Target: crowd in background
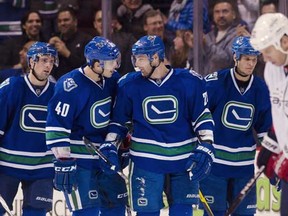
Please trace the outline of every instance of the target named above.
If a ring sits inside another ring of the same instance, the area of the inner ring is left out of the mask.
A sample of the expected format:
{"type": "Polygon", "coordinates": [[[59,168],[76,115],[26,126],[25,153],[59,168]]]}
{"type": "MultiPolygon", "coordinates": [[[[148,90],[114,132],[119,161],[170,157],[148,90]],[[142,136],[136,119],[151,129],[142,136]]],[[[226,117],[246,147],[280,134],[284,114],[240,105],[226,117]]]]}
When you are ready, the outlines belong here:
{"type": "MultiPolygon", "coordinates": [[[[20,60],[20,53],[27,41],[39,41],[48,42],[54,45],[60,54],[60,64],[58,68],[53,70],[52,75],[56,80],[73,68],[83,65],[85,61],[83,54],[83,50],[86,43],[95,36],[102,35],[102,21],[101,0],[70,1],[60,0],[44,0],[40,1],[30,0],[17,1],[18,5],[6,0],[2,0],[0,4],[0,70],[0,82],[7,77],[7,70],[14,69],[21,70],[25,74],[25,69],[20,60]]],[[[147,0],[117,0],[112,2],[111,40],[119,47],[122,54],[122,65],[118,72],[122,75],[134,70],[130,60],[132,44],[145,34],[161,36],[167,48],[165,60],[174,67],[184,67],[193,68],[193,0],[159,0],[155,1],[147,0]]],[[[203,0],[203,48],[202,55],[196,58],[202,58],[205,63],[204,68],[199,73],[203,75],[234,65],[231,50],[231,43],[236,36],[248,36],[258,16],[263,13],[277,12],[278,0],[236,0],[203,0]]],[[[260,60],[256,67],[255,74],[262,76],[264,62],[260,60]]]]}
{"type": "MultiPolygon", "coordinates": [[[[131,161],[129,179],[132,201],[132,210],[144,215],[159,215],[162,204],[163,187],[167,197],[170,215],[192,215],[192,204],[197,203],[194,194],[198,194],[198,182],[204,194],[217,199],[211,203],[211,209],[218,215],[224,215],[227,206],[254,175],[256,144],[262,144],[257,161],[258,168],[262,168],[272,184],[278,187],[279,179],[284,180],[282,184],[281,211],[285,212],[288,188],[287,181],[288,159],[281,151],[275,152],[265,148],[277,143],[272,124],[272,115],[277,116],[279,122],[275,121],[277,138],[286,136],[288,129],[282,130],[280,120],[287,124],[287,110],[281,101],[286,102],[288,25],[287,17],[278,12],[278,0],[203,0],[201,18],[203,24],[199,43],[195,44],[193,28],[195,13],[194,0],[112,0],[111,27],[104,26],[106,13],[101,5],[102,0],[17,0],[0,0],[0,96],[5,116],[1,119],[7,126],[12,118],[17,127],[0,126],[1,145],[9,139],[8,145],[0,148],[10,157],[10,145],[14,146],[14,134],[22,117],[17,110],[11,115],[14,106],[20,109],[19,103],[11,105],[15,100],[23,101],[33,108],[26,93],[32,91],[34,97],[38,100],[51,83],[50,92],[43,105],[48,105],[46,122],[38,119],[29,112],[28,117],[34,123],[45,124],[46,137],[42,136],[42,146],[46,152],[46,144],[55,157],[54,164],[54,188],[63,191],[69,208],[73,215],[93,215],[97,212],[111,211],[109,215],[124,215],[127,202],[126,184],[123,178],[121,189],[116,179],[105,174],[115,174],[120,168],[117,151],[121,140],[129,138],[132,144],[128,147],[131,161]],[[94,166],[94,159],[84,146],[97,144],[102,154],[99,167],[94,166]],[[17,82],[26,82],[25,88],[20,95],[11,93],[16,90],[17,82]],[[99,194],[101,205],[90,194],[91,188],[97,192],[96,184],[102,190],[99,194]],[[278,70],[283,77],[268,77],[267,71],[278,70]],[[203,67],[193,72],[195,59],[203,61],[203,67]],[[78,206],[78,198],[89,193],[89,198],[78,206]],[[128,130],[127,123],[131,123],[133,130],[131,137],[126,137],[128,130]],[[107,29],[109,33],[109,41],[102,36],[107,29]],[[119,191],[114,202],[114,184],[119,191]],[[68,194],[78,193],[79,188],[79,195],[75,199],[68,194]],[[75,98],[76,87],[81,86],[76,93],[83,96],[75,98]],[[199,56],[194,55],[200,42],[199,56]],[[123,194],[123,202],[118,200],[118,194],[123,194]],[[137,67],[142,73],[131,73],[137,67]],[[152,200],[156,197],[156,202],[147,202],[146,197],[152,200]],[[171,110],[164,109],[172,102],[171,110]],[[170,136],[171,130],[178,136],[170,136]],[[271,175],[266,173],[274,168],[271,175]],[[116,68],[122,77],[115,73],[116,68]],[[210,172],[212,163],[215,168],[210,172]],[[107,194],[112,196],[104,200],[107,194]],[[158,148],[151,148],[151,143],[158,148]],[[194,186],[190,181],[197,182],[194,186]],[[268,25],[262,29],[262,24],[268,25]],[[180,183],[182,190],[178,190],[180,183]]],[[[256,192],[255,187],[240,206],[237,215],[254,215],[256,208],[256,192]]],[[[52,206],[39,209],[26,201],[29,190],[24,185],[24,216],[35,210],[43,212],[52,206]]],[[[19,182],[17,178],[14,192],[10,193],[3,187],[1,192],[11,207],[19,182]]],[[[2,184],[11,180],[9,174],[5,173],[2,184]]],[[[278,143],[286,148],[286,137],[278,143]]],[[[7,164],[0,159],[0,168],[7,164]]],[[[26,128],[21,126],[21,130],[27,132],[26,128]]],[[[12,162],[9,169],[15,168],[12,162]]]]}

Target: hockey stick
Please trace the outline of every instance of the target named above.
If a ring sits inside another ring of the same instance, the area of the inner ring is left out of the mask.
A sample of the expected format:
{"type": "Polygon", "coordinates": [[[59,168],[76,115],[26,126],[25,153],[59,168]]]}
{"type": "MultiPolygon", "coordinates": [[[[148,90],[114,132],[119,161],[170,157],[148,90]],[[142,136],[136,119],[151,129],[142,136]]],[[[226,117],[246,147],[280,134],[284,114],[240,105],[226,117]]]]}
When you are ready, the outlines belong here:
{"type": "MultiPolygon", "coordinates": [[[[112,164],[100,150],[99,152],[99,149],[92,144],[88,139],[84,137],[83,140],[85,145],[88,150],[94,157],[95,153],[94,155],[95,152],[105,163],[109,165],[111,170],[115,170],[115,165],[112,164]]],[[[126,182],[128,182],[128,179],[123,172],[119,171],[117,171],[117,174],[122,177],[125,181],[126,182]]]]}
{"type": "MultiPolygon", "coordinates": [[[[95,154],[93,153],[96,153],[105,163],[109,165],[111,170],[115,170],[115,165],[114,165],[107,159],[105,155],[104,156],[100,150],[95,146],[85,137],[83,137],[83,140],[85,145],[87,149],[90,153],[90,154],[94,156],[95,154]]],[[[125,183],[129,182],[128,181],[128,179],[124,173],[120,171],[117,171],[117,174],[125,180],[125,183]]],[[[131,208],[128,203],[126,206],[126,211],[128,216],[132,216],[131,209],[131,208]]]]}
{"type": "Polygon", "coordinates": [[[10,210],[6,202],[2,196],[1,194],[0,197],[0,202],[3,207],[8,214],[10,216],[14,216],[12,212],[10,210]]]}
{"type": "Polygon", "coordinates": [[[200,200],[203,204],[205,210],[209,216],[214,216],[214,215],[210,207],[207,202],[205,197],[203,195],[200,189],[199,190],[199,196],[200,200]]]}
{"type": "Polygon", "coordinates": [[[254,177],[249,180],[249,181],[245,186],[240,192],[234,200],[233,202],[226,212],[225,216],[229,216],[230,215],[235,211],[242,201],[247,195],[256,183],[257,180],[264,171],[265,170],[265,166],[263,164],[258,171],[254,176],[254,177]]]}
{"type": "MultiPolygon", "coordinates": [[[[214,216],[214,215],[209,205],[206,200],[206,199],[203,195],[200,189],[199,190],[199,196],[200,200],[203,204],[205,210],[209,216],[214,216]]],[[[189,168],[187,169],[189,173],[189,177],[191,181],[193,176],[192,170],[194,167],[195,165],[196,167],[196,162],[193,162],[189,168]]]]}

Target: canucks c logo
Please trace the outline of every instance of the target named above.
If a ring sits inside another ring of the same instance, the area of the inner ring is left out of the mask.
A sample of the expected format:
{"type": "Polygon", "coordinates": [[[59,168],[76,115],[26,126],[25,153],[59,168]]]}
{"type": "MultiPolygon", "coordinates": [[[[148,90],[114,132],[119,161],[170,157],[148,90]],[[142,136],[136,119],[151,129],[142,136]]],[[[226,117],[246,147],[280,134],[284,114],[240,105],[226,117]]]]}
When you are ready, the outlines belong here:
{"type": "Polygon", "coordinates": [[[165,95],[161,96],[156,96],[148,97],[144,100],[142,104],[143,110],[143,115],[147,122],[151,124],[167,124],[172,123],[176,121],[178,116],[178,102],[177,98],[171,95],[165,95]]]}
{"type": "Polygon", "coordinates": [[[23,106],[21,110],[19,123],[22,130],[30,132],[41,133],[45,133],[45,129],[47,114],[47,107],[45,106],[36,105],[30,104],[26,104],[28,105],[23,106]]]}
{"type": "Polygon", "coordinates": [[[102,100],[98,101],[97,101],[93,104],[90,110],[91,115],[90,118],[91,125],[96,128],[101,128],[105,127],[109,124],[110,118],[110,112],[112,100],[111,97],[108,97],[102,100]]]}
{"type": "Polygon", "coordinates": [[[226,103],[223,109],[222,117],[221,118],[223,125],[229,128],[237,130],[245,131],[249,129],[252,123],[255,110],[254,106],[251,104],[243,103],[235,101],[228,101],[230,102],[226,103]]]}

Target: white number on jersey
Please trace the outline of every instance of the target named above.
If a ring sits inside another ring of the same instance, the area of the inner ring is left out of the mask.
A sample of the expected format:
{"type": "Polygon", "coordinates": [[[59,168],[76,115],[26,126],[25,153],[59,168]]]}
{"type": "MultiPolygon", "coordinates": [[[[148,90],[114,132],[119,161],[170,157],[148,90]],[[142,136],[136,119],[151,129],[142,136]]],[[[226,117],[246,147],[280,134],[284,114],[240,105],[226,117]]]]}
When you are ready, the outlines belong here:
{"type": "Polygon", "coordinates": [[[57,114],[58,115],[62,115],[60,116],[66,117],[69,111],[70,105],[66,103],[58,102],[57,106],[56,106],[55,110],[57,114]]]}

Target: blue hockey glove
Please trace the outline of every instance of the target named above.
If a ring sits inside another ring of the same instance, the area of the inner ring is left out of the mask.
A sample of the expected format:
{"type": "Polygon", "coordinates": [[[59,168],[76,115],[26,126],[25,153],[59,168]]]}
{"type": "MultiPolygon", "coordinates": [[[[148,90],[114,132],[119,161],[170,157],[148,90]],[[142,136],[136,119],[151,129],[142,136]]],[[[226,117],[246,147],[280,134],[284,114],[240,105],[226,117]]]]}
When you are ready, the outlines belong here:
{"type": "Polygon", "coordinates": [[[73,191],[71,190],[77,188],[76,173],[77,168],[76,161],[75,159],[69,158],[65,158],[63,159],[56,159],[53,161],[54,165],[55,173],[54,179],[53,181],[55,189],[62,191],[69,194],[73,191]]]}
{"type": "Polygon", "coordinates": [[[104,172],[107,174],[113,174],[117,173],[120,169],[120,165],[119,162],[117,149],[115,145],[109,142],[102,144],[99,149],[102,154],[105,157],[100,157],[100,166],[103,172],[104,172]]]}
{"type": "Polygon", "coordinates": [[[188,161],[186,165],[186,169],[187,171],[192,173],[191,180],[194,181],[200,181],[208,176],[211,170],[211,168],[214,158],[214,153],[215,151],[213,145],[208,143],[201,143],[192,153],[188,159],[188,161]]]}

